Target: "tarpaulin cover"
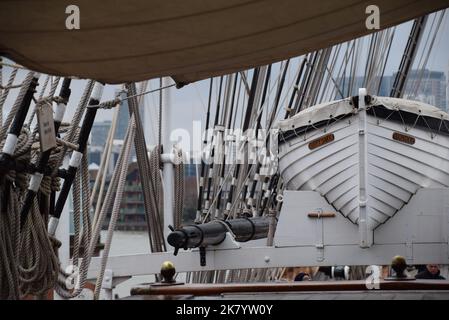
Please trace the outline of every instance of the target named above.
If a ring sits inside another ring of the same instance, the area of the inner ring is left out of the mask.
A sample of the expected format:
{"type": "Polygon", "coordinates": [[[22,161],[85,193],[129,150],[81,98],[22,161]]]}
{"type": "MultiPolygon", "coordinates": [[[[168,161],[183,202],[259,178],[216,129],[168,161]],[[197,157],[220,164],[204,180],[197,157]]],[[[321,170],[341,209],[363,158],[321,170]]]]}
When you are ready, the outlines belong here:
{"type": "Polygon", "coordinates": [[[55,75],[89,78],[108,83],[118,83],[143,80],[163,76],[172,76],[177,82],[186,83],[274,62],[346,41],[376,31],[367,29],[365,23],[368,16],[365,12],[367,5],[376,4],[380,10],[380,25],[382,29],[449,6],[449,0],[378,0],[374,1],[348,0],[143,0],[104,1],[93,0],[0,0],[0,53],[33,70],[55,75]],[[80,30],[70,30],[66,29],[66,7],[73,4],[78,6],[80,11],[80,30]]]}

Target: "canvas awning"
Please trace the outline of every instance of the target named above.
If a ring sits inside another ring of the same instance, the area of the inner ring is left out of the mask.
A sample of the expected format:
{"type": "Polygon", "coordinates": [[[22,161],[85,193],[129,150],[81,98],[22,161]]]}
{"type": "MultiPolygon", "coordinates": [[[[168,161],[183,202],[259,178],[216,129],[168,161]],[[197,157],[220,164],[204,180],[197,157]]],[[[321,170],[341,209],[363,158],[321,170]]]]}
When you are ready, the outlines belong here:
{"type": "MultiPolygon", "coordinates": [[[[93,79],[108,83],[118,83],[148,79],[163,76],[172,76],[177,82],[186,83],[274,62],[342,42],[373,32],[365,27],[366,6],[373,4],[371,0],[194,0],[137,0],[115,1],[83,0],[8,0],[0,2],[0,53],[33,70],[55,75],[74,76],[93,79]],[[76,4],[80,9],[80,30],[66,30],[66,6],[76,4]]],[[[382,29],[449,6],[448,0],[376,0],[375,4],[380,7],[380,21],[382,29]]]]}

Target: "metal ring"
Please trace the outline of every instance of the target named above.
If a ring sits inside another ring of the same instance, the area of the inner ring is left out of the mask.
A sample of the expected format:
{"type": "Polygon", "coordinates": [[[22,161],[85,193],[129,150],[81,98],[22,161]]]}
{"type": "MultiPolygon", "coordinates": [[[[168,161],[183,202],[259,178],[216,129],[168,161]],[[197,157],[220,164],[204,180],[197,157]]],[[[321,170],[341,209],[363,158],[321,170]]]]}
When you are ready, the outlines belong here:
{"type": "Polygon", "coordinates": [[[283,201],[283,195],[282,194],[278,194],[276,197],[276,201],[282,203],[283,201]]]}

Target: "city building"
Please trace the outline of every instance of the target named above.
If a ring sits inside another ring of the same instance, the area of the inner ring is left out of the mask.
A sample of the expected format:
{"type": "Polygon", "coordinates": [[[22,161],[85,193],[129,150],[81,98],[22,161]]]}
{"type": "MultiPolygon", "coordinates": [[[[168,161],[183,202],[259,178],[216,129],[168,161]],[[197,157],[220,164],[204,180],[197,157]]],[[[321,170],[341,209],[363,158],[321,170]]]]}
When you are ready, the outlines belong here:
{"type": "MultiPolygon", "coordinates": [[[[349,76],[343,79],[342,77],[339,82],[340,88],[341,92],[342,91],[345,96],[344,97],[358,95],[358,89],[366,86],[365,81],[365,76],[356,76],[351,83],[349,76]],[[349,89],[349,85],[352,85],[352,90],[348,93],[349,89]]],[[[374,92],[369,93],[380,96],[390,96],[391,89],[393,81],[393,76],[383,76],[381,81],[376,81],[378,84],[374,92]]],[[[340,99],[342,98],[337,91],[337,95],[336,99],[340,99]]]]}
{"type": "Polygon", "coordinates": [[[123,140],[125,137],[126,132],[129,122],[130,119],[129,110],[128,100],[126,99],[127,95],[126,91],[121,90],[117,90],[116,92],[116,96],[119,95],[122,100],[120,104],[120,108],[118,116],[117,123],[116,131],[114,137],[115,139],[119,139],[123,140]]]}
{"type": "Polygon", "coordinates": [[[103,153],[104,147],[104,146],[91,145],[89,146],[88,147],[88,154],[87,152],[89,166],[93,164],[97,165],[98,167],[101,163],[101,158],[103,153]]]}
{"type": "Polygon", "coordinates": [[[90,145],[93,146],[104,146],[105,143],[112,123],[109,119],[105,121],[99,122],[95,122],[92,127],[90,138],[90,145]]]}
{"type": "Polygon", "coordinates": [[[427,69],[422,70],[411,70],[408,76],[403,97],[407,99],[416,100],[438,107],[442,110],[447,111],[447,85],[445,73],[440,71],[431,71],[427,69]]]}
{"type": "MultiPolygon", "coordinates": [[[[122,100],[119,112],[114,136],[112,153],[108,167],[108,175],[112,174],[120,152],[129,122],[130,116],[129,117],[128,103],[126,99],[126,92],[118,90],[116,92],[116,96],[120,96],[122,100]]],[[[101,163],[101,158],[105,148],[105,144],[112,125],[112,120],[106,120],[104,121],[99,121],[94,123],[91,132],[90,139],[90,143],[88,147],[88,163],[92,164],[94,163],[98,165],[101,163]]],[[[131,158],[133,158],[135,154],[134,147],[131,153],[131,158]]]]}
{"type": "MultiPolygon", "coordinates": [[[[116,164],[123,144],[123,140],[117,139],[113,140],[113,144],[110,159],[108,164],[107,175],[112,175],[114,169],[116,164]]],[[[88,148],[88,161],[89,165],[93,164],[100,165],[103,154],[104,154],[105,146],[89,145],[88,148]]]]}
{"type": "MultiPolygon", "coordinates": [[[[427,103],[440,109],[446,111],[448,110],[448,102],[447,93],[448,84],[445,73],[440,71],[431,71],[427,69],[421,70],[416,70],[414,69],[409,72],[402,97],[406,99],[415,100],[427,103]]],[[[351,83],[350,77],[342,78],[338,82],[340,85],[340,89],[346,96],[348,93],[349,85],[352,84],[352,90],[348,96],[357,95],[358,88],[365,86],[365,76],[356,76],[351,83]]],[[[391,76],[383,76],[379,87],[375,91],[369,93],[381,96],[390,96],[392,87],[397,73],[396,72],[391,76]]],[[[336,100],[342,98],[337,94],[336,100]]]]}
{"type": "MultiPolygon", "coordinates": [[[[117,221],[116,230],[147,230],[144,202],[138,164],[134,161],[129,164],[122,200],[120,207],[120,213],[117,221]]],[[[184,171],[185,178],[184,183],[184,202],[183,223],[190,223],[194,221],[196,210],[197,188],[197,182],[194,164],[186,164],[184,171]]],[[[92,163],[89,167],[91,186],[93,186],[99,167],[92,163]]],[[[106,177],[105,190],[108,188],[111,178],[111,174],[106,177]]],[[[108,226],[106,222],[110,219],[105,219],[106,223],[102,226],[105,230],[108,226]]],[[[92,206],[96,207],[96,198],[92,206]]],[[[111,213],[110,209],[107,214],[109,217],[111,213]]]]}

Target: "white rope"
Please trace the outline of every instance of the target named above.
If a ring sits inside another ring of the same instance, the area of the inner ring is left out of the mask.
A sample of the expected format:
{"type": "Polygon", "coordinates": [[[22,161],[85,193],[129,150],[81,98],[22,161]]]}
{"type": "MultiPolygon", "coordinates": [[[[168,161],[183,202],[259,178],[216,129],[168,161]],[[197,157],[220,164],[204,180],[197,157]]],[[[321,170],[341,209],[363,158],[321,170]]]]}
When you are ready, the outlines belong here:
{"type": "Polygon", "coordinates": [[[142,93],[132,95],[128,96],[125,98],[116,98],[102,103],[98,105],[94,105],[88,107],[92,108],[109,109],[116,107],[119,104],[124,101],[132,98],[142,96],[151,93],[157,92],[177,85],[175,84],[170,84],[172,85],[162,86],[159,88],[146,91],[142,93]]]}
{"type": "Polygon", "coordinates": [[[118,120],[118,116],[120,108],[120,106],[114,110],[112,123],[108,133],[108,136],[105,142],[105,149],[103,151],[98,171],[92,191],[92,195],[90,201],[90,207],[93,207],[96,198],[96,202],[94,216],[93,229],[95,229],[97,224],[97,220],[103,199],[104,195],[104,191],[110,159],[112,153],[113,143],[114,138],[117,124],[118,120]],[[99,186],[99,192],[97,198],[96,196],[97,190],[99,186]]]}
{"type": "Polygon", "coordinates": [[[174,227],[177,228],[181,227],[184,208],[184,173],[183,154],[182,150],[176,146],[174,148],[176,160],[175,159],[174,182],[174,205],[173,203],[174,211],[174,227]]]}
{"type": "MultiPolygon", "coordinates": [[[[126,180],[131,147],[131,143],[134,139],[135,133],[135,118],[133,114],[125,137],[125,138],[121,154],[121,160],[115,171],[119,172],[114,201],[106,239],[101,261],[101,267],[97,279],[94,292],[94,299],[99,299],[101,289],[105,271],[112,241],[112,238],[120,211],[120,207],[123,196],[124,187],[126,180]]],[[[99,222],[98,229],[101,229],[101,225],[99,222]]]]}

